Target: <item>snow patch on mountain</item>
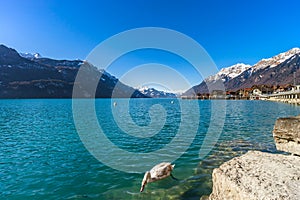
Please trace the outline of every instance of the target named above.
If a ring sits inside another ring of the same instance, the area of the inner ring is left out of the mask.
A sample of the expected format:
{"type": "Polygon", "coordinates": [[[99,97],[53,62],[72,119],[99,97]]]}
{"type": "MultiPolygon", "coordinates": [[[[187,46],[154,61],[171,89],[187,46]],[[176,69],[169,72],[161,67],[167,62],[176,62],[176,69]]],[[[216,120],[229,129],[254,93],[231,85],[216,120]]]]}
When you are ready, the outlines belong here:
{"type": "Polygon", "coordinates": [[[20,53],[20,56],[28,59],[42,58],[42,56],[38,53],[20,53]]]}
{"type": "Polygon", "coordinates": [[[240,63],[239,63],[232,66],[226,68],[222,68],[217,74],[210,76],[204,80],[206,81],[204,82],[213,82],[217,80],[221,80],[224,82],[226,82],[238,76],[246,70],[252,67],[251,66],[251,65],[240,63]]]}
{"type": "Polygon", "coordinates": [[[137,89],[143,94],[149,97],[156,98],[176,98],[176,95],[173,93],[168,92],[164,91],[160,91],[153,88],[150,88],[146,86],[142,87],[137,89]]]}
{"type": "Polygon", "coordinates": [[[284,52],[270,58],[260,60],[260,61],[253,66],[252,71],[254,72],[258,70],[263,69],[267,67],[273,68],[284,62],[288,59],[295,55],[296,54],[300,53],[300,49],[298,48],[293,48],[288,51],[284,52]]]}
{"type": "Polygon", "coordinates": [[[242,81],[244,81],[257,71],[260,70],[267,68],[272,68],[277,66],[282,63],[291,58],[295,55],[300,53],[300,48],[293,48],[288,51],[279,54],[270,58],[266,58],[261,60],[254,65],[253,66],[241,63],[239,63],[229,67],[221,69],[217,74],[210,76],[204,80],[206,81],[204,82],[213,82],[217,80],[222,80],[223,82],[227,82],[230,80],[242,75],[242,81]]]}

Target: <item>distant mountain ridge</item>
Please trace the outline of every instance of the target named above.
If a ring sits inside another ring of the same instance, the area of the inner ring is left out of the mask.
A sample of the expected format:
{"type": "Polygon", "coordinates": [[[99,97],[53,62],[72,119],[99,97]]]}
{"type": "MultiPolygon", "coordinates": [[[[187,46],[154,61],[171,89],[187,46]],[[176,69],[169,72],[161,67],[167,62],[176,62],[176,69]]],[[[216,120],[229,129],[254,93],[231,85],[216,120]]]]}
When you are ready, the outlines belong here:
{"type": "Polygon", "coordinates": [[[38,53],[32,53],[34,54],[30,53],[19,53],[20,56],[28,59],[41,58],[43,57],[38,53]]]}
{"type": "Polygon", "coordinates": [[[243,88],[248,88],[254,85],[280,85],[293,84],[294,76],[294,71],[296,76],[296,80],[300,80],[300,62],[299,58],[300,54],[300,48],[294,48],[290,50],[267,59],[263,59],[258,62],[250,68],[245,71],[235,78],[226,83],[225,82],[225,87],[229,90],[237,90],[243,88]]]}
{"type": "Polygon", "coordinates": [[[293,48],[285,52],[281,53],[272,57],[272,58],[263,59],[261,60],[252,67],[252,72],[258,71],[258,70],[267,68],[267,67],[271,68],[275,67],[289,59],[295,55],[300,53],[300,49],[298,48],[293,48]]]}
{"type": "Polygon", "coordinates": [[[103,70],[101,70],[85,61],[77,60],[57,60],[35,56],[30,56],[26,58],[20,56],[16,50],[7,47],[3,45],[0,45],[0,98],[71,98],[75,79],[79,68],[83,66],[89,70],[88,76],[85,81],[88,82],[93,79],[99,81],[95,94],[93,94],[87,89],[76,97],[83,98],[89,98],[95,96],[97,98],[111,98],[113,93],[115,97],[127,98],[132,97],[134,98],[147,97],[133,88],[123,84],[116,78],[103,70]]]}
{"type": "Polygon", "coordinates": [[[232,66],[226,68],[222,68],[217,74],[210,76],[204,80],[207,82],[211,81],[209,82],[215,81],[220,79],[224,82],[227,82],[232,79],[236,77],[246,70],[252,67],[250,66],[252,65],[242,64],[244,63],[239,63],[232,66]]]}
{"type": "Polygon", "coordinates": [[[153,88],[143,87],[138,89],[141,93],[148,97],[155,98],[175,98],[177,97],[176,94],[169,92],[160,91],[153,88]]]}
{"type": "Polygon", "coordinates": [[[225,68],[221,69],[218,73],[207,78],[202,82],[200,84],[193,87],[184,93],[184,95],[191,95],[209,93],[207,85],[212,85],[216,82],[221,80],[223,83],[227,91],[236,91],[243,88],[248,88],[254,85],[278,85],[293,84],[294,76],[294,72],[297,80],[300,80],[300,48],[293,48],[292,49],[269,58],[261,60],[252,66],[243,64],[238,64],[225,68]]]}
{"type": "Polygon", "coordinates": [[[216,84],[216,85],[221,83],[222,81],[225,85],[225,83],[233,79],[238,76],[246,70],[252,67],[251,66],[243,63],[239,63],[237,64],[236,64],[226,68],[222,68],[217,74],[213,75],[210,76],[205,79],[200,84],[193,87],[184,93],[183,95],[192,95],[202,93],[200,94],[209,93],[209,89],[208,89],[207,85],[210,85],[213,89],[213,85],[216,84]]]}

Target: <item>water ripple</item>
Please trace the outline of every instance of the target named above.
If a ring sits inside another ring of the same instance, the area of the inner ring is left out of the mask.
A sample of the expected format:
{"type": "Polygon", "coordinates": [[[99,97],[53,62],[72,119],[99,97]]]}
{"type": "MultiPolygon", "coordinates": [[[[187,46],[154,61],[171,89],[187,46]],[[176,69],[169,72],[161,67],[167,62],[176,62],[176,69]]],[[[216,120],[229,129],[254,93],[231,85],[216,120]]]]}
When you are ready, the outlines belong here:
{"type": "MultiPolygon", "coordinates": [[[[298,115],[300,111],[298,107],[273,102],[251,101],[228,101],[226,109],[226,118],[223,131],[218,143],[209,154],[202,161],[197,157],[203,141],[210,122],[210,113],[211,105],[210,101],[199,101],[200,111],[200,121],[189,120],[184,130],[189,131],[189,126],[196,122],[200,126],[197,135],[189,149],[175,162],[176,166],[173,174],[181,180],[177,182],[168,178],[160,182],[149,184],[142,194],[138,192],[143,174],[130,174],[114,170],[105,166],[90,155],[81,142],[74,126],[72,115],[71,100],[0,100],[0,199],[143,199],[198,199],[203,195],[210,194],[212,186],[211,176],[212,170],[224,162],[249,150],[259,150],[269,152],[277,152],[272,137],[272,131],[276,118],[285,116],[298,115]]],[[[182,112],[167,99],[151,100],[136,99],[131,102],[130,114],[136,124],[142,126],[149,124],[149,116],[148,109],[154,104],[160,103],[167,109],[167,120],[160,133],[148,139],[139,139],[124,134],[115,123],[110,112],[111,102],[107,99],[98,99],[96,103],[97,112],[102,125],[110,128],[107,136],[117,145],[124,149],[134,152],[150,152],[161,148],[168,143],[176,136],[182,112]]],[[[143,160],[137,160],[135,165],[143,165],[143,160]]],[[[179,138],[183,141],[188,138],[179,138]]],[[[111,151],[106,154],[110,156],[111,151]]]]}

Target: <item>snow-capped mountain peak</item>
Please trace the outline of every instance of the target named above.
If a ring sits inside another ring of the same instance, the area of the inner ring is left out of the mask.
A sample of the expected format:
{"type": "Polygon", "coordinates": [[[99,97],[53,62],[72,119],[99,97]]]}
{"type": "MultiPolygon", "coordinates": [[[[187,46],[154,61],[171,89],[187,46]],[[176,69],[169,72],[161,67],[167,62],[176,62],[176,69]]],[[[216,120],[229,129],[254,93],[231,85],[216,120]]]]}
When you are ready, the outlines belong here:
{"type": "Polygon", "coordinates": [[[140,91],[143,91],[151,89],[150,88],[146,86],[142,86],[144,87],[136,88],[140,91]]]}
{"type": "Polygon", "coordinates": [[[204,80],[210,82],[222,79],[223,83],[224,82],[228,81],[236,77],[242,73],[246,70],[252,67],[251,66],[251,65],[246,64],[242,63],[238,63],[238,64],[233,65],[229,67],[223,68],[216,74],[208,77],[204,80]]]}
{"type": "Polygon", "coordinates": [[[38,53],[20,53],[20,56],[28,59],[41,58],[43,57],[38,53]]]}
{"type": "Polygon", "coordinates": [[[253,71],[257,71],[257,70],[266,68],[267,67],[271,67],[269,68],[275,67],[282,63],[296,54],[300,53],[300,48],[293,48],[288,51],[284,52],[270,58],[260,60],[260,61],[253,66],[253,71]]]}
{"type": "Polygon", "coordinates": [[[137,89],[139,90],[139,91],[146,96],[153,98],[176,98],[176,95],[173,93],[162,91],[157,90],[153,88],[150,88],[146,86],[143,87],[137,89]]]}

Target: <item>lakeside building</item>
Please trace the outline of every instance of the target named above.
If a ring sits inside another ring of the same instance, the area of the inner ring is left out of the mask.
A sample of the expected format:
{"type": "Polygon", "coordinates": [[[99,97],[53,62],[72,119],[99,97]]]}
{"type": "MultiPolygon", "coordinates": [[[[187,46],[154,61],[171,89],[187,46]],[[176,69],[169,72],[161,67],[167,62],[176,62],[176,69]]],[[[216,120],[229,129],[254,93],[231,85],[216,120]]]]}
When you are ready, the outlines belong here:
{"type": "Polygon", "coordinates": [[[215,90],[210,93],[206,93],[202,94],[198,93],[197,95],[189,96],[181,96],[182,99],[218,99],[239,100],[237,99],[244,100],[271,100],[276,99],[280,100],[287,99],[299,99],[300,102],[300,85],[296,85],[294,86],[289,84],[287,85],[281,86],[277,86],[255,85],[250,88],[245,88],[235,91],[226,91],[226,92],[219,90],[215,90]]]}

